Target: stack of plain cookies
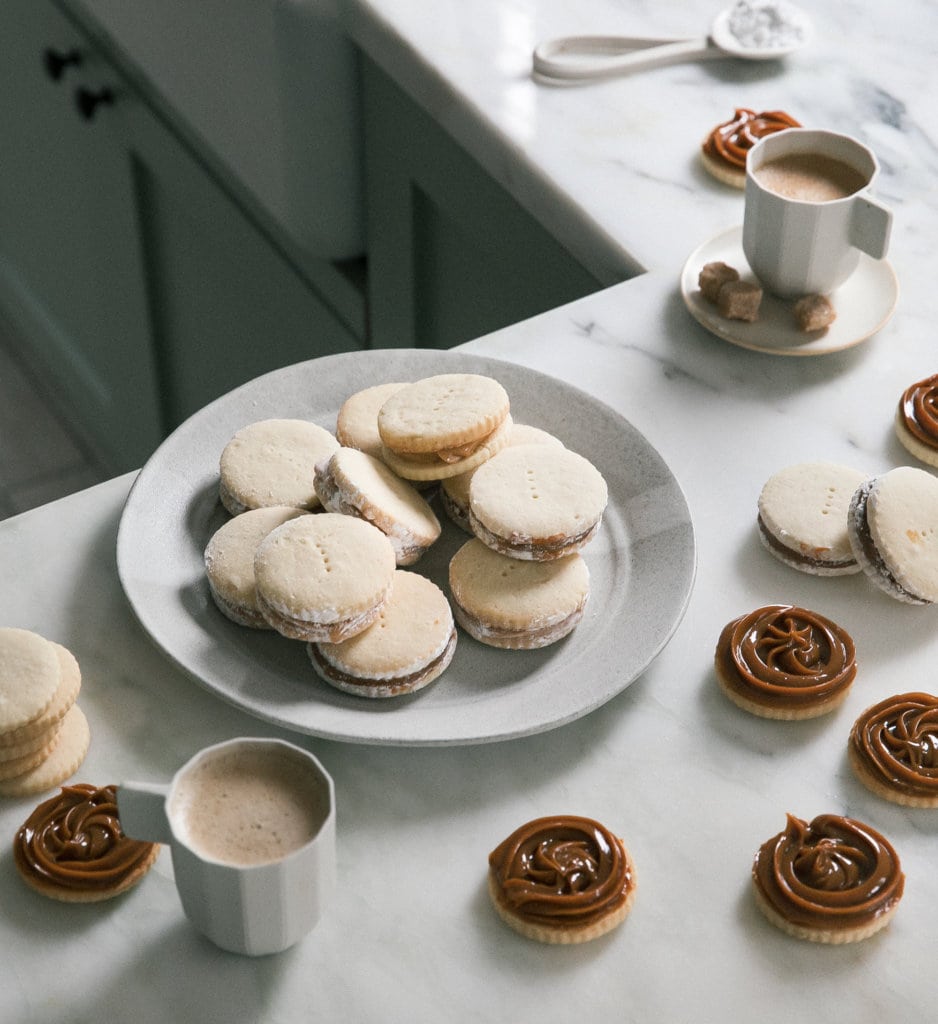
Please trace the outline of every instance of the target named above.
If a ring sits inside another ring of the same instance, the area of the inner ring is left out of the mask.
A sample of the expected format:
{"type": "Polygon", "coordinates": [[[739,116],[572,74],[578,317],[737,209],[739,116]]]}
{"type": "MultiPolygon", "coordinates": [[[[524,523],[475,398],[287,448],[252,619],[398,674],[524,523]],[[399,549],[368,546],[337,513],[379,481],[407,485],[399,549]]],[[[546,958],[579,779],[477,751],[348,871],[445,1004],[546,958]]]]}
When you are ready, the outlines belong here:
{"type": "Polygon", "coordinates": [[[0,796],[15,797],[35,794],[51,789],[74,774],[84,759],[90,742],[88,721],[76,702],[81,686],[81,673],[76,659],[65,647],[26,629],[0,627],[0,796]]]}
{"type": "Polygon", "coordinates": [[[287,638],[305,642],[316,673],[336,688],[364,697],[389,697],[416,691],[440,676],[455,655],[457,623],[475,639],[492,647],[515,649],[543,647],[568,635],[582,618],[589,595],[589,572],[580,552],[598,533],[607,500],[606,481],[591,463],[542,430],[513,422],[508,394],[496,379],[478,374],[455,373],[367,387],[345,398],[338,413],[335,434],[299,419],[266,420],[246,425],[227,443],[219,461],[219,498],[232,517],[211,537],[204,553],[210,591],[219,609],[238,625],[275,630],[287,638]],[[470,535],[448,566],[449,597],[429,577],[410,570],[439,538],[444,529],[431,504],[438,493],[448,519],[470,535]]]}

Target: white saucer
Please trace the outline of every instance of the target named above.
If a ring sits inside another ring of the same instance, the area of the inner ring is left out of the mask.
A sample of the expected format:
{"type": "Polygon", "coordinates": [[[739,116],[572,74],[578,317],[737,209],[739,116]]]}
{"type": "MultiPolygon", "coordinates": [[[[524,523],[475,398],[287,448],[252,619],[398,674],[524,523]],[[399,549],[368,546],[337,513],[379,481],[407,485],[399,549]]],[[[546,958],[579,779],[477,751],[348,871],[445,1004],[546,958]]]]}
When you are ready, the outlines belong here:
{"type": "Polygon", "coordinates": [[[708,262],[722,261],[738,270],[743,280],[755,281],[742,250],[742,226],[737,226],[721,233],[699,246],[686,261],[681,276],[681,292],[688,310],[703,327],[720,338],[747,349],[778,355],[813,356],[839,351],[856,345],[878,332],[892,316],[898,297],[898,283],[893,269],[887,260],[875,260],[861,253],[859,267],[845,283],[828,296],[838,314],[834,323],[824,331],[805,333],[798,328],[792,310],[792,303],[764,292],[758,320],[753,323],[727,319],[719,315],[716,306],[703,298],[698,288],[698,276],[701,268],[708,262]]]}

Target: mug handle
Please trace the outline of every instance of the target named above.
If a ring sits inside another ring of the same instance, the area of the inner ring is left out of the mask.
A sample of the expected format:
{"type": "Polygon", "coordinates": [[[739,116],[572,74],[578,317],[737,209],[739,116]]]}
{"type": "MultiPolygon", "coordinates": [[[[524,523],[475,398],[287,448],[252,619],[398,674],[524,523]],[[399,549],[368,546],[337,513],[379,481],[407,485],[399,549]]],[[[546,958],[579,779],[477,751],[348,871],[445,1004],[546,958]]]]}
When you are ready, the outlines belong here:
{"type": "Polygon", "coordinates": [[[876,259],[882,259],[887,253],[892,221],[892,212],[869,195],[860,195],[855,198],[853,205],[849,240],[852,245],[876,259]]]}
{"type": "Polygon", "coordinates": [[[117,786],[116,792],[119,818],[123,832],[129,838],[166,844],[170,843],[172,837],[170,824],[166,812],[166,800],[170,787],[166,785],[134,782],[123,782],[117,786]]]}

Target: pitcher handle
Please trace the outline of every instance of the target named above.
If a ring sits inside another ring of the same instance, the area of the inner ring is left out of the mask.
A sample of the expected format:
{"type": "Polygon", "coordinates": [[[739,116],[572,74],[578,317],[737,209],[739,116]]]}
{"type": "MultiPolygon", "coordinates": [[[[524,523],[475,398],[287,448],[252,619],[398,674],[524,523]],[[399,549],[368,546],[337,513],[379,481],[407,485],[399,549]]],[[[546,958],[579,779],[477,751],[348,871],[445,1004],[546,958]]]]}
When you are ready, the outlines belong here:
{"type": "Polygon", "coordinates": [[[850,228],[850,241],[852,245],[876,259],[881,259],[887,254],[892,222],[892,212],[869,195],[860,195],[854,198],[852,218],[850,228]]]}
{"type": "Polygon", "coordinates": [[[122,782],[117,787],[116,791],[119,816],[123,832],[127,837],[152,842],[171,843],[171,829],[166,810],[166,800],[169,790],[169,785],[134,782],[122,782]]]}

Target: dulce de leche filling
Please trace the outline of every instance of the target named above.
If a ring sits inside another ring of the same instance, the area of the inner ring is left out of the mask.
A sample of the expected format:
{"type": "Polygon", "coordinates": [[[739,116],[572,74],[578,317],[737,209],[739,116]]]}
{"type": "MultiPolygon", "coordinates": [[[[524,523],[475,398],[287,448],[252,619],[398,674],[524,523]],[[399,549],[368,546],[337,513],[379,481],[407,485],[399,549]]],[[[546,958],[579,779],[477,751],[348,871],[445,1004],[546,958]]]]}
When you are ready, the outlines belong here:
{"type": "Polygon", "coordinates": [[[763,137],[790,127],[800,127],[800,123],[783,111],[756,112],[746,108],[737,108],[732,118],[714,128],[703,144],[704,153],[735,168],[744,169],[749,150],[763,137]]]}
{"type": "Polygon", "coordinates": [[[124,837],[118,817],[115,785],[98,788],[83,783],[63,787],[60,793],[40,804],[16,833],[14,844],[14,858],[20,870],[55,888],[86,892],[116,888],[138,869],[151,855],[153,844],[124,837]]]}
{"type": "Polygon", "coordinates": [[[856,673],[855,650],[852,639],[846,631],[821,615],[803,608],[786,605],[774,605],[760,608],[727,624],[720,635],[715,656],[723,682],[747,699],[771,707],[787,706],[796,707],[814,706],[829,700],[852,683],[856,673]]]}
{"type": "Polygon", "coordinates": [[[851,731],[849,742],[863,767],[883,784],[910,797],[938,797],[938,697],[926,693],[914,692],[890,697],[870,707],[859,716],[851,731]]]}
{"type": "Polygon", "coordinates": [[[520,827],[499,845],[489,856],[490,871],[496,884],[500,900],[513,913],[524,920],[560,929],[584,927],[618,909],[626,900],[634,883],[631,865],[621,841],[602,825],[588,818],[569,816],[537,818],[520,827]]]}
{"type": "Polygon", "coordinates": [[[904,878],[896,852],[889,842],[874,829],[855,820],[835,815],[820,815],[809,823],[789,814],[786,828],[761,846],[755,857],[752,870],[754,884],[777,913],[790,923],[826,931],[848,930],[860,927],[894,908],[903,894],[904,878]]]}
{"type": "Polygon", "coordinates": [[[902,394],[898,410],[901,421],[908,431],[923,444],[929,447],[938,448],[938,374],[909,385],[902,394]]]}

